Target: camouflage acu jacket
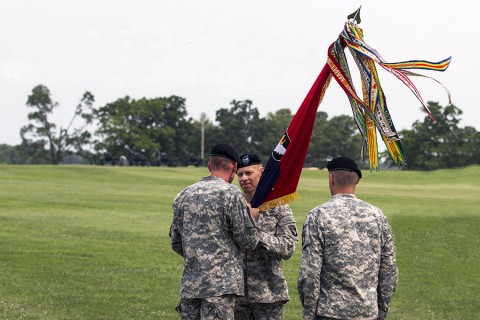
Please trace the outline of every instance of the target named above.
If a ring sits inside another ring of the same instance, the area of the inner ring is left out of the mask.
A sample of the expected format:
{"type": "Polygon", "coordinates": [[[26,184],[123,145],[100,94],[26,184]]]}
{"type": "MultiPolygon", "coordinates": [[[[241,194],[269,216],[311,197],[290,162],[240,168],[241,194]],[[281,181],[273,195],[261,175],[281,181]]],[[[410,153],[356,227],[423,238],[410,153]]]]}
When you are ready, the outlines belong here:
{"type": "Polygon", "coordinates": [[[352,194],[339,194],[334,196],[327,202],[310,211],[303,226],[302,235],[302,253],[299,278],[297,287],[303,307],[303,319],[314,319],[316,315],[341,319],[374,319],[385,317],[388,310],[388,304],[396,287],[397,275],[396,253],[390,224],[381,210],[357,198],[352,194]]]}
{"type": "Polygon", "coordinates": [[[287,283],[282,271],[282,259],[288,259],[293,255],[298,241],[298,237],[295,220],[289,205],[283,205],[266,211],[262,211],[259,218],[256,222],[256,226],[260,230],[259,234],[260,240],[257,246],[253,251],[249,251],[245,254],[244,265],[244,269],[246,282],[245,297],[239,299],[238,304],[253,303],[271,303],[289,300],[287,283]]]}
{"type": "Polygon", "coordinates": [[[174,215],[170,231],[173,250],[184,257],[184,268],[181,281],[180,297],[185,298],[202,298],[229,294],[244,295],[243,264],[241,250],[253,249],[258,241],[258,234],[249,213],[247,205],[241,192],[237,187],[217,177],[207,176],[197,183],[188,187],[176,196],[172,206],[174,215]]]}

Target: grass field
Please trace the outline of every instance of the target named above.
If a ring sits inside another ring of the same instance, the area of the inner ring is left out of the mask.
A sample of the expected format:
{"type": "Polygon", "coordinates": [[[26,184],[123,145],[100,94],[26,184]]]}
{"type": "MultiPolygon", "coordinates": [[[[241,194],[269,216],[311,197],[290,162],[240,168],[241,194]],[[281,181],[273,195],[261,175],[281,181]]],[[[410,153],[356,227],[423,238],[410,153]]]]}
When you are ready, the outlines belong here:
{"type": "MultiPolygon", "coordinates": [[[[0,319],[89,319],[179,319],[174,310],[177,301],[183,259],[171,250],[168,232],[172,217],[171,202],[178,191],[208,174],[206,168],[59,166],[5,166],[0,166],[0,319]]],[[[397,245],[399,272],[399,283],[391,304],[389,319],[480,319],[480,166],[466,168],[426,172],[386,171],[365,174],[357,190],[359,197],[382,208],[391,221],[397,245]]],[[[310,209],[329,198],[326,172],[304,170],[298,189],[300,198],[291,204],[300,230],[305,216],[310,209]]],[[[301,308],[296,290],[300,252],[300,245],[292,258],[284,263],[284,271],[289,283],[291,300],[286,306],[286,320],[301,319],[301,308]]]]}

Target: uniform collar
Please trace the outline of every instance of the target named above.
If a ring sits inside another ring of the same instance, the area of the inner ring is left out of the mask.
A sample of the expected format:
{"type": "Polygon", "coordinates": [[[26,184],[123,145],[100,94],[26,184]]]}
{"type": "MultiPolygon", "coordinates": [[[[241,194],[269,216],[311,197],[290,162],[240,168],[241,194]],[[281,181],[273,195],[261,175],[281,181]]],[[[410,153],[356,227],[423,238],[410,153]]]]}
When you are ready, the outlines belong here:
{"type": "Polygon", "coordinates": [[[222,178],[215,176],[206,176],[202,178],[202,181],[207,181],[216,180],[225,182],[222,178]]]}
{"type": "Polygon", "coordinates": [[[331,197],[334,199],[341,198],[356,198],[355,194],[347,193],[340,193],[342,194],[337,194],[331,197]]]}

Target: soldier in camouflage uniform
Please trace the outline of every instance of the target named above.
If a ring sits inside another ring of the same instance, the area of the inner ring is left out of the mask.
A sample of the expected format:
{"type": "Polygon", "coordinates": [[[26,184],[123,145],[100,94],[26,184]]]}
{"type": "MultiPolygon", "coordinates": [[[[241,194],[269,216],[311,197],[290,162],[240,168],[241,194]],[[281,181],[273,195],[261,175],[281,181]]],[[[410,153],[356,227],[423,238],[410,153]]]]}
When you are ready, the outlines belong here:
{"type": "Polygon", "coordinates": [[[329,173],[329,185],[332,198],[327,202],[318,206],[309,212],[303,226],[302,237],[302,254],[297,288],[303,308],[303,319],[383,319],[387,316],[388,305],[396,287],[398,272],[396,260],[396,252],[391,227],[386,217],[381,210],[355,197],[355,188],[361,178],[361,171],[353,160],[343,157],[339,157],[327,162],[329,173]]]}
{"type": "MultiPolygon", "coordinates": [[[[203,178],[198,182],[186,188],[177,195],[173,203],[173,220],[170,230],[172,249],[184,258],[184,267],[181,281],[180,298],[180,304],[177,308],[183,320],[203,319],[208,320],[212,319],[225,320],[234,319],[234,311],[236,296],[244,296],[244,283],[241,250],[253,249],[258,241],[258,235],[254,222],[249,213],[249,208],[240,190],[235,186],[231,184],[235,176],[239,159],[238,154],[230,145],[220,144],[213,147],[208,165],[211,175],[203,178]]],[[[258,209],[252,209],[251,214],[258,214],[258,209]]]]}
{"type": "MultiPolygon", "coordinates": [[[[260,240],[255,249],[246,252],[244,260],[245,283],[245,296],[238,299],[235,314],[235,320],[279,320],[284,319],[284,305],[289,299],[287,283],[282,271],[282,259],[288,259],[293,255],[298,241],[298,237],[295,220],[289,205],[283,205],[266,211],[261,211],[255,223],[260,230],[259,235],[260,240]]],[[[238,181],[248,203],[252,199],[264,168],[262,166],[260,158],[256,155],[247,153],[241,156],[237,172],[238,181]]]]}

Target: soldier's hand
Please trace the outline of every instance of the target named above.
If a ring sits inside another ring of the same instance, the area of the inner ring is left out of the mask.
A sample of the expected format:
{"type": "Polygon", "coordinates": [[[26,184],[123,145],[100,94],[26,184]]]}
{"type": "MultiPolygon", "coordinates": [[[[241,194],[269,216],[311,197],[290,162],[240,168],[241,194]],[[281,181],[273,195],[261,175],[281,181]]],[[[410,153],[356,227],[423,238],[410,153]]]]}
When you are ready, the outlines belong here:
{"type": "Polygon", "coordinates": [[[257,220],[258,220],[258,219],[260,215],[260,210],[257,208],[252,208],[250,203],[247,204],[250,212],[250,217],[251,215],[252,219],[257,220]]]}

